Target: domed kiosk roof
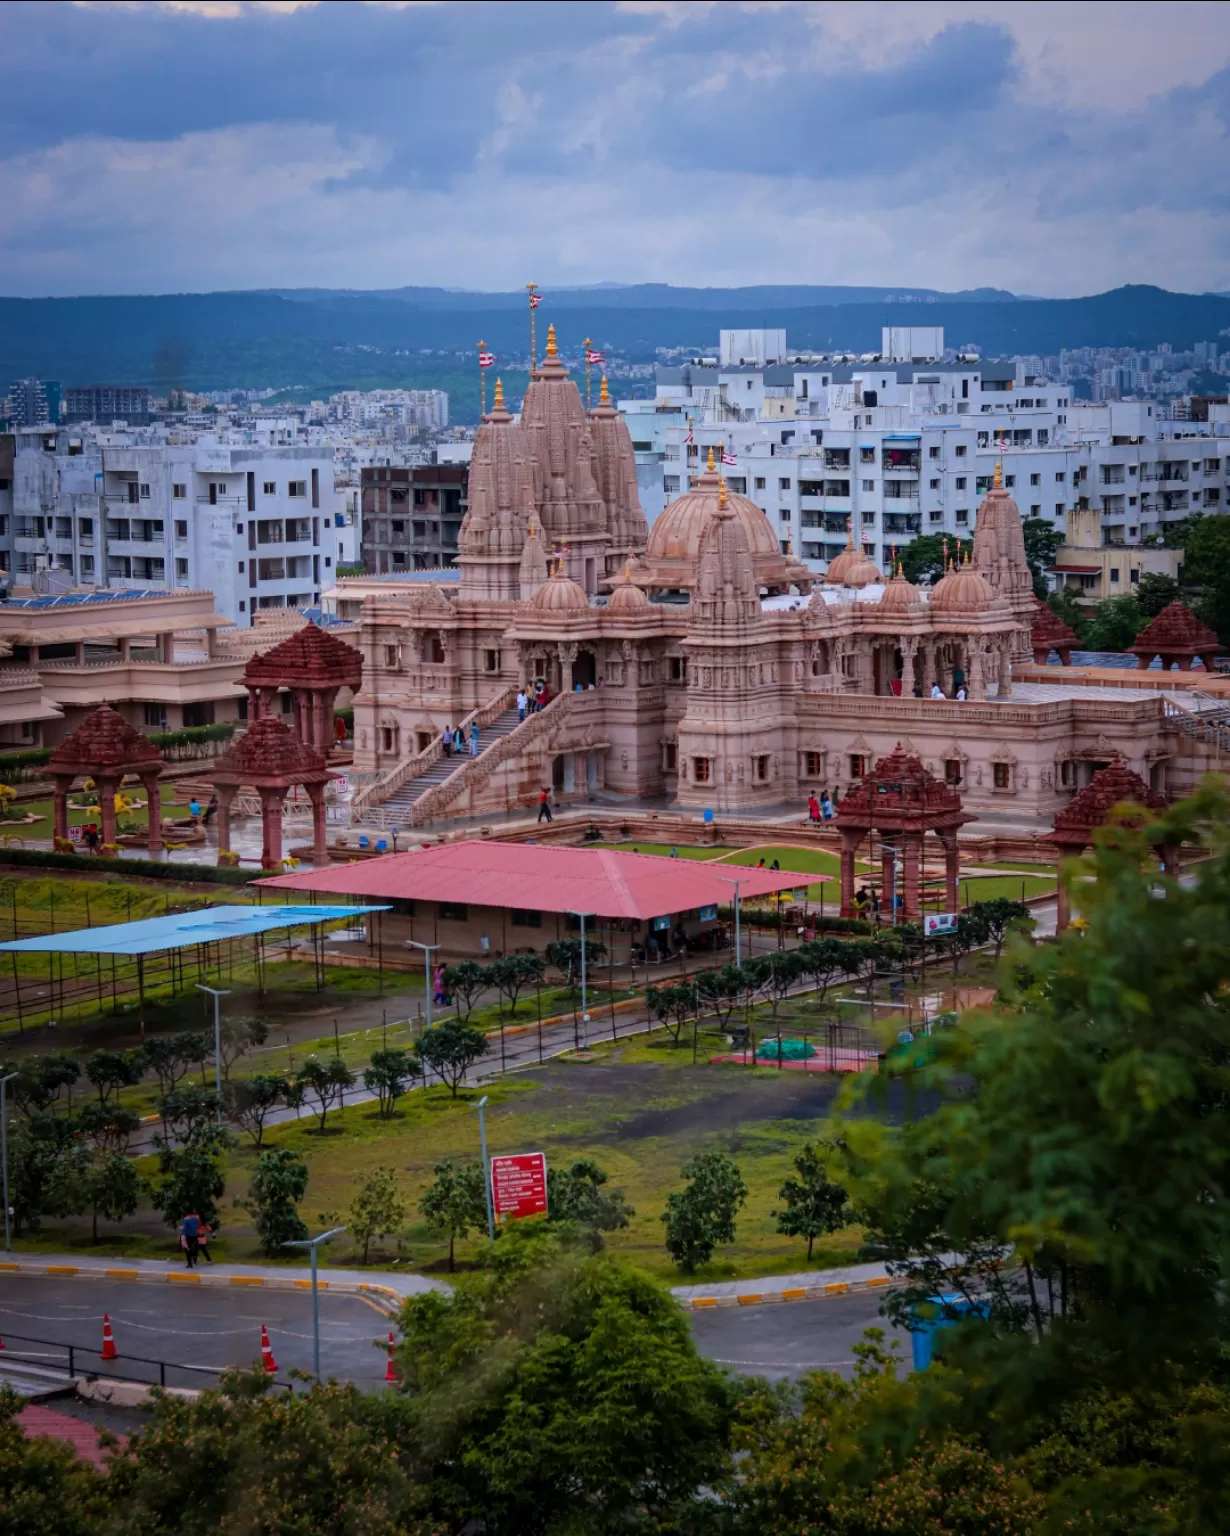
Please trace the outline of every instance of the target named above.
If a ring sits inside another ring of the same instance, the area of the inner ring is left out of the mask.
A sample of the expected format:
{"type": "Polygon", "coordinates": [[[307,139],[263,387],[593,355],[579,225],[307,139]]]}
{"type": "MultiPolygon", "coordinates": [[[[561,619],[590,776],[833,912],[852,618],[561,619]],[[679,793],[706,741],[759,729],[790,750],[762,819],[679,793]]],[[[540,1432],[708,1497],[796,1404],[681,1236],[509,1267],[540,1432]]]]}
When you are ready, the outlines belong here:
{"type": "Polygon", "coordinates": [[[651,605],[645,593],[631,581],[629,571],[625,569],[624,575],[614,583],[607,606],[608,612],[641,612],[649,609],[651,605]]]}
{"type": "Polygon", "coordinates": [[[977,612],[994,601],[994,593],[982,574],[970,564],[966,564],[950,569],[932,591],[929,605],[933,611],[951,614],[961,614],[977,612]]]}
{"type": "Polygon", "coordinates": [[[879,609],[884,610],[904,612],[921,601],[921,595],[918,588],[904,576],[899,562],[896,571],[885,587],[877,605],[879,609]]]}
{"type": "Polygon", "coordinates": [[[585,591],[579,584],[564,574],[562,558],[558,558],[555,571],[531,598],[531,607],[538,612],[562,613],[584,611],[589,605],[585,591]]]}

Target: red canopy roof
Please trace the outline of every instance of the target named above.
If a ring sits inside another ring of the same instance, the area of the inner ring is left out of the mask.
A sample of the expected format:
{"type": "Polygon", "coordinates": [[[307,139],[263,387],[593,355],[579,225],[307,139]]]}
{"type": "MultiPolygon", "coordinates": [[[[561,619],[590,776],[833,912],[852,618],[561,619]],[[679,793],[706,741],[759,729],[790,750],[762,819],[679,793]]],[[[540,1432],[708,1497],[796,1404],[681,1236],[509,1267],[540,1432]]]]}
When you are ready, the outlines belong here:
{"type": "Polygon", "coordinates": [[[822,875],[634,853],[601,848],[527,845],[471,840],[263,880],[256,883],[299,895],[309,891],[382,900],[421,900],[644,920],[732,902],[737,878],[743,900],[831,878],[822,875]]]}

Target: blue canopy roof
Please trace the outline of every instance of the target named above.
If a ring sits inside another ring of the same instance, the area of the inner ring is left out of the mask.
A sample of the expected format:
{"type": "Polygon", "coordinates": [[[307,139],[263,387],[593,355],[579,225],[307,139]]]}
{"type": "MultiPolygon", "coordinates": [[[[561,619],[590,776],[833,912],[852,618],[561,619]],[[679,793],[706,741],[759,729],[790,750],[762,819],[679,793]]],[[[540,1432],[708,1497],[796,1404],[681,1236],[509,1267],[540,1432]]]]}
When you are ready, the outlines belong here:
{"type": "Polygon", "coordinates": [[[102,954],[133,956],[262,934],[270,931],[351,918],[370,912],[389,910],[388,906],[304,905],[253,906],[225,905],[174,915],[45,935],[0,943],[0,951],[102,954]]]}

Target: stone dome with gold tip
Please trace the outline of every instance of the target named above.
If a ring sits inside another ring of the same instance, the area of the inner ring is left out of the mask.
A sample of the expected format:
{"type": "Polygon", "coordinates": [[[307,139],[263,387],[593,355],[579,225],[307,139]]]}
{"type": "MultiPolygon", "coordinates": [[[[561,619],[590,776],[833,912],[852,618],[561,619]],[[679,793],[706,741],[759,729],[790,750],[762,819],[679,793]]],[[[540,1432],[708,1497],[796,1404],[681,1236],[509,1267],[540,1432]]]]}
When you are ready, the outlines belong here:
{"type": "Polygon", "coordinates": [[[934,611],[950,614],[976,613],[994,601],[994,593],[982,574],[968,562],[968,557],[960,566],[950,568],[931,592],[929,607],[934,611]]]}
{"type": "Polygon", "coordinates": [[[630,580],[630,571],[626,568],[622,576],[613,583],[610,597],[607,604],[607,611],[623,613],[647,611],[651,606],[647,595],[630,580]]]}
{"type": "Polygon", "coordinates": [[[584,589],[576,582],[564,574],[562,558],[557,556],[554,570],[547,581],[540,587],[531,600],[530,606],[539,613],[547,612],[556,614],[582,612],[588,609],[589,603],[584,589]]]}
{"type": "Polygon", "coordinates": [[[877,605],[880,610],[904,613],[921,601],[921,594],[918,588],[904,576],[903,569],[899,561],[895,572],[885,587],[877,605]]]}

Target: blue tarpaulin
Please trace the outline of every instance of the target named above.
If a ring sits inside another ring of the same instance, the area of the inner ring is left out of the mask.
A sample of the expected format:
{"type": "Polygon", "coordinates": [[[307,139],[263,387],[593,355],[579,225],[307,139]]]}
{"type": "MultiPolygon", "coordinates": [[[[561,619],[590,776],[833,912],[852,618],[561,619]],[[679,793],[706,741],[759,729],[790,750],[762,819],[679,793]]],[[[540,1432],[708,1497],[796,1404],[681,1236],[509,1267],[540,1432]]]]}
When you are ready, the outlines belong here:
{"type": "Polygon", "coordinates": [[[288,928],[356,918],[366,913],[389,910],[388,906],[302,905],[259,906],[225,905],[168,916],[88,928],[0,943],[0,951],[97,954],[136,957],[156,952],[249,937],[288,928]]]}

